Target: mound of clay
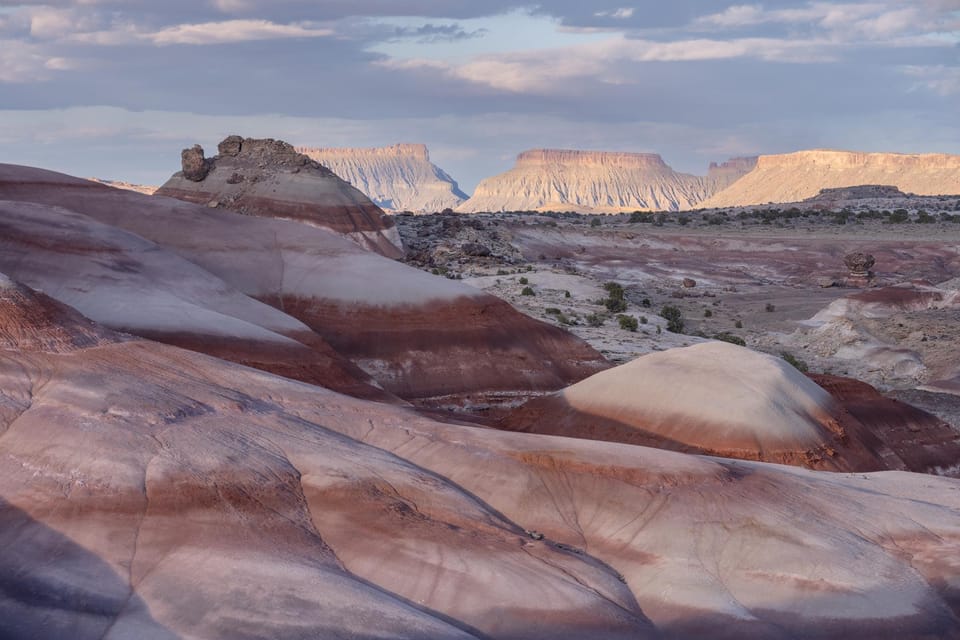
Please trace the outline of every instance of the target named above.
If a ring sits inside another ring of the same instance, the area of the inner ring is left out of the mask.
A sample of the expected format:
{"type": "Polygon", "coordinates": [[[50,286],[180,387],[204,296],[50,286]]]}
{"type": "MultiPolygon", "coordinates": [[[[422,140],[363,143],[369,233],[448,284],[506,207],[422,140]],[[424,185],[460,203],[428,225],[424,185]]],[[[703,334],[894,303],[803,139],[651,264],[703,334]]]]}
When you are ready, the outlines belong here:
{"type": "Polygon", "coordinates": [[[6,638],[276,638],[529,639],[705,637],[727,639],[956,637],[960,631],[955,588],[960,576],[960,482],[905,473],[860,475],[824,474],[766,464],[703,458],[647,448],[447,425],[393,407],[355,399],[154,342],[128,341],[64,353],[0,352],[0,585],[0,630],[6,638]]]}
{"type": "Polygon", "coordinates": [[[600,373],[558,393],[533,400],[503,420],[502,426],[508,429],[639,444],[675,450],[791,464],[828,470],[853,470],[908,469],[925,472],[936,466],[927,456],[919,467],[911,466],[873,430],[850,416],[832,395],[782,359],[723,342],[710,342],[643,356],[630,363],[600,373]]]}
{"type": "Polygon", "coordinates": [[[394,211],[435,212],[456,207],[468,197],[448,174],[431,162],[427,147],[421,144],[398,144],[393,146],[370,148],[324,148],[296,147],[297,151],[318,162],[360,190],[382,208],[394,211]]]}
{"type": "MultiPolygon", "coordinates": [[[[584,342],[561,329],[529,318],[499,299],[459,283],[412,268],[360,248],[331,231],[296,221],[242,215],[225,209],[213,209],[159,196],[144,196],[37,169],[0,164],[0,199],[19,200],[20,215],[10,215],[3,232],[24,237],[11,245],[5,265],[21,269],[16,275],[103,322],[171,343],[207,352],[219,341],[203,339],[204,333],[230,342],[214,354],[225,358],[235,349],[259,342],[251,337],[270,336],[254,360],[241,353],[232,358],[247,363],[262,361],[286,339],[318,349],[331,347],[391,393],[422,404],[451,405],[515,402],[518,395],[560,389],[608,366],[604,358],[584,342]],[[152,317],[156,299],[171,303],[166,316],[152,317]],[[24,207],[23,201],[69,208],[51,212],[49,207],[24,207]],[[51,219],[69,223],[50,233],[51,219]]],[[[282,358],[289,370],[262,367],[295,378],[297,358],[282,358]]]]}
{"type": "Polygon", "coordinates": [[[156,194],[214,207],[222,207],[249,215],[296,220],[330,229],[347,236],[366,248],[393,258],[402,257],[402,246],[393,221],[361,192],[342,180],[325,167],[298,152],[288,143],[271,139],[254,139],[231,136],[220,143],[218,156],[206,158],[200,145],[184,150],[182,160],[183,169],[157,190],[156,194]]]}
{"type": "Polygon", "coordinates": [[[707,177],[677,173],[656,154],[603,152],[537,149],[520,153],[514,168],[507,172],[481,181],[471,198],[456,209],[462,212],[548,210],[569,210],[610,213],[639,210],[668,210],[689,209],[728,185],[752,168],[751,159],[741,159],[720,165],[713,165],[707,177]]]}
{"type": "MultiPolygon", "coordinates": [[[[886,185],[904,192],[920,195],[960,195],[960,156],[943,154],[915,154],[869,153],[823,150],[808,150],[788,154],[760,156],[754,169],[725,189],[701,203],[702,207],[731,207],[773,203],[797,202],[817,196],[822,190],[855,187],[859,185],[886,185]]],[[[891,197],[887,194],[872,197],[891,197]]]]}

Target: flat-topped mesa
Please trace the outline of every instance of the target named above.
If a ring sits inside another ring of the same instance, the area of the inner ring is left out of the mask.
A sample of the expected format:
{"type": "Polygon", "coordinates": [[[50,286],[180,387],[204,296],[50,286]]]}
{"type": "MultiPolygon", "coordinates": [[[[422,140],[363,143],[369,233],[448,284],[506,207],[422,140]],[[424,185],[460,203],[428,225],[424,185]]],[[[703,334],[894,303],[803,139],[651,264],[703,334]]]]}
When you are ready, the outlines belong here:
{"type": "Polygon", "coordinates": [[[521,153],[517,156],[516,167],[549,165],[553,164],[590,167],[594,166],[649,169],[657,169],[672,172],[671,168],[665,163],[659,154],[649,153],[614,152],[594,151],[542,149],[533,149],[521,153]]]}
{"type": "Polygon", "coordinates": [[[473,197],[458,208],[459,212],[552,210],[606,213],[691,209],[753,168],[749,161],[726,163],[706,177],[676,172],[656,153],[642,153],[533,149],[519,154],[514,169],[482,181],[475,190],[473,197]]]}
{"type": "Polygon", "coordinates": [[[745,157],[735,157],[721,163],[711,162],[708,171],[708,177],[717,177],[723,175],[735,174],[739,178],[753,170],[757,166],[758,156],[747,156],[745,157]]]}
{"type": "Polygon", "coordinates": [[[759,156],[755,169],[703,203],[702,207],[728,207],[772,203],[798,202],[817,196],[823,189],[836,189],[867,185],[882,185],[920,196],[951,195],[960,194],[960,155],[932,154],[870,153],[828,150],[808,150],[785,154],[759,156]]]}
{"type": "Polygon", "coordinates": [[[337,176],[327,167],[299,152],[289,143],[272,139],[252,139],[234,135],[226,138],[218,146],[219,155],[205,159],[202,147],[197,145],[182,152],[182,169],[156,191],[156,195],[171,197],[193,203],[225,208],[249,215],[290,219],[315,226],[324,227],[348,237],[368,249],[396,259],[402,256],[402,245],[393,220],[360,191],[337,176]]]}
{"type": "Polygon", "coordinates": [[[857,185],[857,186],[821,189],[817,195],[807,199],[807,202],[853,200],[873,198],[879,199],[900,198],[905,198],[909,196],[895,186],[889,185],[857,185]]]}
{"type": "Polygon", "coordinates": [[[458,185],[446,172],[430,162],[426,145],[405,143],[383,147],[365,148],[321,148],[297,147],[298,151],[329,168],[335,173],[364,193],[382,208],[395,211],[434,212],[457,206],[467,198],[458,185]]]}
{"type": "Polygon", "coordinates": [[[381,147],[367,147],[363,148],[345,147],[321,147],[295,146],[296,151],[309,157],[316,155],[340,155],[360,157],[407,157],[425,161],[429,161],[429,152],[426,144],[414,143],[399,143],[381,147]]]}

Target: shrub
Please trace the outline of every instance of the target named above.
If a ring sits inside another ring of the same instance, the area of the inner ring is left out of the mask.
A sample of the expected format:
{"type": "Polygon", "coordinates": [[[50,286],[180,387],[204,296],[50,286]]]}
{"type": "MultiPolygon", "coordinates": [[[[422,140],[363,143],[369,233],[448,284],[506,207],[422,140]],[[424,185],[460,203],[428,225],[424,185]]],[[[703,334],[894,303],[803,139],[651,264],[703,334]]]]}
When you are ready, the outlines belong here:
{"type": "Polygon", "coordinates": [[[592,313],[584,318],[589,327],[600,327],[604,325],[606,319],[602,314],[592,313]]]}
{"type": "Polygon", "coordinates": [[[924,210],[920,210],[918,213],[918,216],[915,223],[924,224],[928,224],[933,223],[937,220],[934,217],[924,210]]]}
{"type": "Polygon", "coordinates": [[[771,303],[767,303],[765,306],[765,311],[768,312],[773,312],[777,309],[775,305],[771,303]]]}
{"type": "Polygon", "coordinates": [[[646,324],[648,323],[648,319],[647,316],[640,316],[639,321],[640,319],[640,324],[646,324]]]}
{"type": "Polygon", "coordinates": [[[708,309],[707,308],[704,312],[704,317],[706,318],[710,318],[714,315],[713,314],[712,310],[708,309]]]}
{"type": "Polygon", "coordinates": [[[638,322],[636,318],[632,316],[620,314],[618,318],[620,328],[629,331],[633,332],[637,331],[638,326],[638,322]]]}
{"type": "Polygon", "coordinates": [[[788,352],[784,351],[785,352],[781,352],[781,358],[801,372],[808,372],[808,366],[806,362],[797,358],[788,352]]]}
{"type": "Polygon", "coordinates": [[[638,211],[636,211],[631,214],[629,221],[631,223],[648,223],[652,222],[652,216],[638,211]]]}
{"type": "Polygon", "coordinates": [[[741,320],[737,320],[735,323],[735,328],[741,329],[743,328],[743,324],[741,320]]]}
{"type": "Polygon", "coordinates": [[[551,315],[560,315],[562,311],[558,308],[549,307],[544,310],[546,314],[551,315]]]}
{"type": "Polygon", "coordinates": [[[886,224],[900,224],[908,222],[910,218],[907,210],[902,208],[894,210],[884,222],[886,224]]]}
{"type": "Polygon", "coordinates": [[[644,308],[649,308],[652,306],[650,301],[649,298],[644,298],[641,302],[641,306],[646,307],[644,308]]]}
{"type": "Polygon", "coordinates": [[[668,306],[663,307],[660,313],[660,316],[667,320],[667,330],[673,333],[683,333],[684,327],[684,321],[681,310],[674,306],[668,306]]]}
{"type": "Polygon", "coordinates": [[[502,276],[509,275],[509,274],[506,270],[502,269],[498,269],[497,274],[495,275],[502,276]]]}
{"type": "Polygon", "coordinates": [[[604,289],[608,292],[609,296],[603,303],[607,310],[613,313],[617,313],[625,311],[627,307],[624,290],[622,286],[615,282],[608,282],[604,284],[604,289]]]}
{"type": "Polygon", "coordinates": [[[687,216],[679,216],[678,218],[678,222],[681,226],[685,226],[689,224],[690,220],[691,219],[687,216]]]}
{"type": "Polygon", "coordinates": [[[527,286],[521,291],[521,295],[526,296],[535,296],[535,293],[532,287],[527,286]]]}
{"type": "Polygon", "coordinates": [[[565,290],[564,293],[564,297],[567,298],[571,298],[571,294],[569,290],[565,290]]]}
{"type": "Polygon", "coordinates": [[[667,215],[663,213],[659,213],[654,216],[654,220],[653,224],[658,227],[662,227],[667,220],[667,215]]]}
{"type": "Polygon", "coordinates": [[[599,227],[602,223],[601,224],[601,219],[598,217],[593,217],[591,220],[591,224],[590,222],[591,227],[599,227]]]}
{"type": "Polygon", "coordinates": [[[746,346],[746,341],[742,338],[728,332],[723,332],[714,335],[711,337],[715,340],[721,341],[741,346],[746,346]]]}
{"type": "Polygon", "coordinates": [[[529,284],[529,280],[525,277],[520,277],[518,281],[520,285],[525,285],[529,284]]]}

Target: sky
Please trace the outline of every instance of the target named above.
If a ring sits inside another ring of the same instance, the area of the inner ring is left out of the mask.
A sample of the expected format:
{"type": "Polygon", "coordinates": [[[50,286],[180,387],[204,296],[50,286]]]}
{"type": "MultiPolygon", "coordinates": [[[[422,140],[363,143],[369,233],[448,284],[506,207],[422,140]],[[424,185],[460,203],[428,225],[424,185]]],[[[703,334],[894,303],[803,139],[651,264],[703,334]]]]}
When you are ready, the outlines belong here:
{"type": "Polygon", "coordinates": [[[511,0],[0,0],[0,162],[39,166],[78,175],[160,185],[179,168],[179,150],[198,142],[211,153],[226,134],[276,138],[306,146],[376,146],[405,142],[427,143],[433,160],[470,192],[482,178],[508,170],[518,152],[539,147],[660,153],[674,169],[704,175],[709,163],[737,156],[826,148],[872,151],[960,153],[960,0],[778,1],[747,3],[718,0],[545,0],[533,3],[511,0]]]}

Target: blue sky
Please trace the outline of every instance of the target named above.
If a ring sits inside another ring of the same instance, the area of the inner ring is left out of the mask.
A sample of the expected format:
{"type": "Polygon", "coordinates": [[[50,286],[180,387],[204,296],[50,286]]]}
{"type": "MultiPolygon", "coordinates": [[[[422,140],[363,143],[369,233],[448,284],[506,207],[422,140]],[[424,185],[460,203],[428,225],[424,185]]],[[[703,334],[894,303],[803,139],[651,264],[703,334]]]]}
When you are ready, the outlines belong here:
{"type": "Polygon", "coordinates": [[[695,0],[656,1],[372,0],[0,0],[0,162],[38,165],[80,175],[158,184],[178,168],[180,149],[197,141],[210,149],[225,135],[269,136],[311,146],[366,146],[408,142],[426,142],[434,160],[470,191],[481,178],[508,169],[518,151],[546,147],[658,152],[676,169],[703,174],[708,163],[735,156],[823,147],[875,151],[960,153],[960,0],[778,1],[755,3],[695,0]]]}

